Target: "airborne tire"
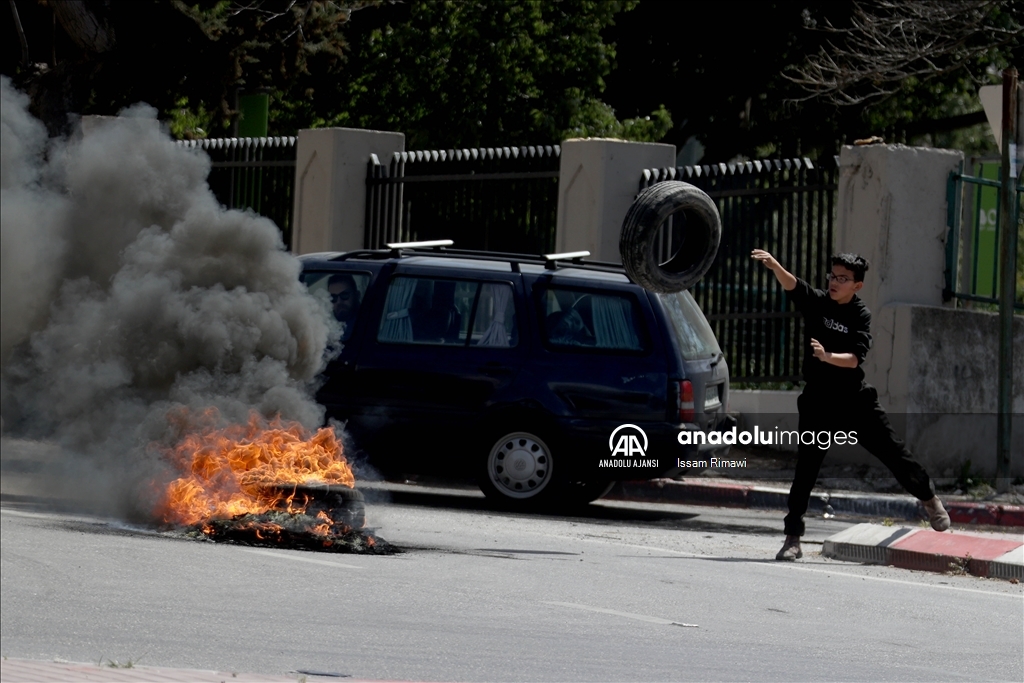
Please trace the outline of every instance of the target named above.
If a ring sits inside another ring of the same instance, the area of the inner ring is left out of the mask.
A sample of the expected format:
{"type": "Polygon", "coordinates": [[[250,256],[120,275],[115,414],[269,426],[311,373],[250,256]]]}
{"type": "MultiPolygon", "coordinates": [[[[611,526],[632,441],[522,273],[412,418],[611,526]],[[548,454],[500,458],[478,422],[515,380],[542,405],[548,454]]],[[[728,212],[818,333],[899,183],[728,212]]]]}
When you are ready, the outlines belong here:
{"type": "Polygon", "coordinates": [[[626,273],[635,282],[650,291],[660,293],[678,292],[694,286],[708,270],[716,257],[722,233],[721,220],[716,206],[708,195],[695,186],[679,181],[665,181],[651,186],[637,196],[624,219],[620,240],[620,253],[626,273]],[[659,263],[655,248],[659,238],[659,228],[674,214],[685,221],[683,241],[674,255],[663,263],[659,263]]]}

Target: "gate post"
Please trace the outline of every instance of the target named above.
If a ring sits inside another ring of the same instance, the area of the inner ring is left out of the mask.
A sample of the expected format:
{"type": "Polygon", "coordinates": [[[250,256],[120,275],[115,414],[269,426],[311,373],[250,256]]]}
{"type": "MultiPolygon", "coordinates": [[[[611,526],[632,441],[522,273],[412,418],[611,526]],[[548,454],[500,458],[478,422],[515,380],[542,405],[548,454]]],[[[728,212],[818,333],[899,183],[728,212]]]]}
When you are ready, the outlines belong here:
{"type": "MultiPolygon", "coordinates": [[[[947,187],[950,174],[959,170],[964,156],[959,151],[891,145],[843,146],[840,155],[839,183],[835,245],[835,252],[855,252],[867,258],[871,266],[859,296],[871,311],[874,345],[863,366],[867,381],[876,387],[883,403],[895,412],[905,412],[908,407],[907,369],[909,365],[910,342],[909,319],[897,314],[899,305],[944,306],[947,224],[947,187]]],[[[825,283],[812,283],[822,288],[825,283]]]]}
{"type": "Polygon", "coordinates": [[[557,252],[590,251],[592,259],[620,263],[619,239],[624,218],[638,191],[641,174],[644,169],[675,167],[675,145],[624,141],[615,139],[587,138],[564,140],[561,145],[557,221],[555,243],[557,252]]]}
{"type": "Polygon", "coordinates": [[[364,248],[367,161],[372,153],[389,160],[394,152],[404,152],[405,138],[403,133],[344,128],[300,129],[297,142],[294,211],[291,251],[296,255],[324,251],[350,251],[364,248]]]}

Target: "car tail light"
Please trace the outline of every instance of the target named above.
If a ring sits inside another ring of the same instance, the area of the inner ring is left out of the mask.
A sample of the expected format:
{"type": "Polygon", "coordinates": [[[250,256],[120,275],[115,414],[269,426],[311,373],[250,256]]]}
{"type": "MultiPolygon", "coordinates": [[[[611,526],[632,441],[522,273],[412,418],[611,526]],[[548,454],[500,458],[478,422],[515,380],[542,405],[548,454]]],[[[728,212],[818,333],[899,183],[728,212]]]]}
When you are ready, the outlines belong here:
{"type": "Polygon", "coordinates": [[[683,380],[679,382],[679,420],[682,422],[693,422],[695,419],[695,414],[694,399],[692,383],[688,380],[683,380]]]}

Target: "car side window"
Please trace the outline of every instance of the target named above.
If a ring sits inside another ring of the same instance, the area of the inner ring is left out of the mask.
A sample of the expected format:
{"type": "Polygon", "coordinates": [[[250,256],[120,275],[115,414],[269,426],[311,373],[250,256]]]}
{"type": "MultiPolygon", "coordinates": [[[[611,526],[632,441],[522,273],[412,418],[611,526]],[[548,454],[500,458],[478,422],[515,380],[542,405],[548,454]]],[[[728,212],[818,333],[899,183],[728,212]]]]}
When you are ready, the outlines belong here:
{"type": "Polygon", "coordinates": [[[515,321],[512,288],[508,283],[479,282],[420,277],[396,276],[389,285],[378,331],[378,341],[390,343],[505,347],[514,346],[518,337],[515,321]]]}
{"type": "Polygon", "coordinates": [[[342,325],[342,341],[346,341],[352,336],[359,309],[370,280],[370,273],[350,271],[308,271],[301,274],[301,279],[311,293],[315,296],[328,298],[335,318],[342,325]]]}
{"type": "Polygon", "coordinates": [[[586,292],[577,290],[558,288],[549,288],[542,291],[541,300],[542,327],[545,340],[551,346],[567,350],[588,349],[615,351],[643,351],[644,345],[639,310],[635,298],[627,294],[586,292]]]}

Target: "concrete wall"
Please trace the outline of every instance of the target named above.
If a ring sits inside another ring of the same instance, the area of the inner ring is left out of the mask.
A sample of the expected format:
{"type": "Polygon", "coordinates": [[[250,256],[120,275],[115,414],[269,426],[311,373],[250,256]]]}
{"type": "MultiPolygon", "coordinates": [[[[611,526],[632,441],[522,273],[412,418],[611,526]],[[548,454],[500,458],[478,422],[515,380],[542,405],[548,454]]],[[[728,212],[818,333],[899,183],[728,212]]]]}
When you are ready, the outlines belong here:
{"type": "MultiPolygon", "coordinates": [[[[921,459],[935,476],[954,476],[964,462],[970,460],[973,469],[989,476],[995,476],[997,443],[996,418],[998,403],[998,358],[999,320],[997,314],[939,307],[894,304],[883,308],[885,323],[874,332],[881,346],[891,349],[893,370],[887,378],[886,395],[897,431],[905,431],[908,447],[921,459]]],[[[1012,476],[1024,476],[1024,361],[1024,317],[1015,315],[1013,345],[1017,351],[1013,370],[1011,472],[1012,476]]]]}
{"type": "Polygon", "coordinates": [[[404,151],[405,137],[400,133],[341,128],[322,129],[304,129],[299,131],[296,156],[296,185],[293,216],[294,220],[291,249],[296,254],[330,251],[349,251],[364,248],[365,205],[367,162],[372,153],[386,164],[395,152],[404,151]]]}
{"type": "Polygon", "coordinates": [[[665,144],[643,143],[597,138],[565,140],[561,145],[560,169],[556,237],[556,252],[588,250],[594,260],[621,262],[618,245],[623,219],[637,193],[641,174],[644,169],[669,167],[675,164],[675,146],[665,144]]]}

